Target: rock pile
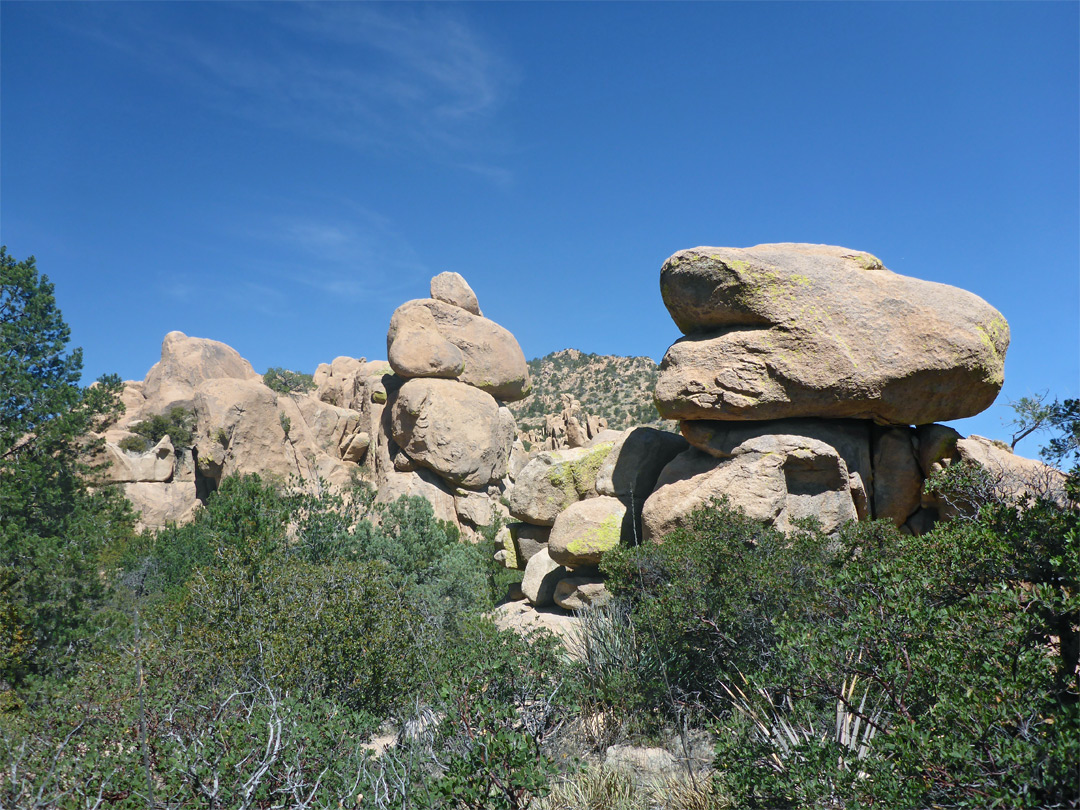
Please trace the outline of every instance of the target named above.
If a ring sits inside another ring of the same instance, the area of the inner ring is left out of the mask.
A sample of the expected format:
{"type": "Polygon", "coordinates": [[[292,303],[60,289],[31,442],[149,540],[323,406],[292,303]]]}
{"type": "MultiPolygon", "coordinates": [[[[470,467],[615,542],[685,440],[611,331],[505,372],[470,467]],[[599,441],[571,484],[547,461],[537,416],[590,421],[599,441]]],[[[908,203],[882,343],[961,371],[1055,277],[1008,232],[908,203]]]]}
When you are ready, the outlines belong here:
{"type": "Polygon", "coordinates": [[[620,544],[634,543],[641,535],[641,510],[663,467],[688,446],[685,438],[645,426],[618,433],[601,434],[582,447],[540,452],[518,473],[510,494],[508,511],[518,522],[510,524],[503,534],[504,549],[501,558],[508,567],[525,571],[521,591],[538,608],[554,603],[568,609],[577,609],[607,597],[597,565],[605,552],[620,544]]]}
{"type": "Polygon", "coordinates": [[[512,333],[482,315],[476,296],[460,274],[444,272],[431,280],[430,297],[402,303],[389,320],[386,362],[340,357],[316,369],[313,392],[274,393],[234,349],[172,331],[163,341],[161,361],[123,392],[128,414],[105,434],[110,470],[150,527],[186,518],[226,474],[252,472],[284,482],[294,476],[303,486],[346,485],[358,477],[374,483],[380,503],[411,494],[429,499],[436,515],[470,532],[508,517],[497,559],[524,573],[521,591],[533,606],[577,609],[607,598],[598,564],[615,545],[660,540],[713,497],[724,497],[753,517],[784,531],[811,516],[829,533],[851,520],[888,519],[906,532],[921,533],[951,515],[948,506],[924,491],[924,481],[943,466],[965,459],[991,472],[1003,494],[1018,495],[1034,486],[1052,494],[1064,488],[1061,475],[979,436],[968,439],[934,421],[971,416],[990,405],[1002,384],[1009,329],[1000,313],[969,292],[896,275],[867,253],[820,245],[782,244],[747,248],[696,248],[674,254],[660,272],[662,297],[684,336],[667,351],[654,394],[661,415],[679,421],[681,435],[641,426],[617,433],[583,412],[577,400],[564,395],[562,413],[548,419],[540,451],[526,454],[507,404],[528,396],[531,378],[521,349],[512,333]],[[167,436],[142,452],[123,449],[138,422],[176,410],[190,418],[192,440],[184,445],[167,436]]]}
{"type": "Polygon", "coordinates": [[[691,447],[665,468],[643,511],[644,538],[659,539],[709,498],[724,495],[751,515],[784,530],[797,518],[815,516],[829,532],[851,519],[887,518],[910,532],[924,532],[940,516],[938,503],[922,493],[924,479],[938,466],[964,453],[958,433],[933,422],[975,415],[990,405],[1001,387],[1010,331],[1002,315],[969,292],[894,274],[872,255],[839,247],[787,243],[742,249],[702,247],[675,253],[661,270],[661,293],[672,318],[685,336],[669,349],[661,366],[655,397],[662,416],[679,419],[681,430],[691,447]]]}
{"type": "Polygon", "coordinates": [[[436,514],[469,527],[489,526],[497,514],[506,513],[499,502],[508,483],[516,435],[515,421],[504,403],[524,398],[529,392],[529,372],[521,349],[511,332],[481,315],[475,294],[459,273],[442,273],[431,280],[431,298],[408,301],[393,312],[387,338],[388,363],[395,374],[382,378],[387,395],[377,442],[378,499],[392,500],[403,494],[421,494],[436,503],[436,514]]]}

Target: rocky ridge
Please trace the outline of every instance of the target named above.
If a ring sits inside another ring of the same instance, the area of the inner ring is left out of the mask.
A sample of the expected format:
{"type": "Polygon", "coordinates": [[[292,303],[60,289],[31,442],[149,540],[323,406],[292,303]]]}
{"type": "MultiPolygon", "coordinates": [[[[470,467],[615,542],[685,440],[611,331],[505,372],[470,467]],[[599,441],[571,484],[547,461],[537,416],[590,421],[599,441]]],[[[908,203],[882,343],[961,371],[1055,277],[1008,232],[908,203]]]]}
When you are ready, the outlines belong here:
{"type": "MultiPolygon", "coordinates": [[[[615,545],[660,540],[698,507],[720,496],[781,531],[810,516],[830,533],[849,520],[889,519],[906,532],[921,533],[951,514],[924,486],[935,470],[964,459],[994,472],[1003,491],[1016,495],[1038,478],[1044,488],[1061,486],[1053,471],[980,437],[965,438],[934,421],[986,408],[1000,387],[1009,329],[998,312],[969,293],[896,275],[868,254],[837,247],[783,244],[747,248],[698,248],[673,255],[661,270],[661,293],[684,337],[669,349],[654,386],[660,411],[679,420],[679,435],[644,424],[614,431],[570,392],[560,397],[561,410],[547,415],[530,453],[519,439],[513,411],[528,402],[533,376],[512,333],[482,315],[476,295],[457,273],[432,278],[429,298],[407,301],[393,313],[388,329],[386,362],[340,357],[316,369],[313,392],[274,393],[236,352],[222,344],[173,332],[164,339],[161,362],[123,392],[129,413],[105,435],[114,475],[150,526],[185,519],[226,474],[251,471],[308,486],[342,486],[359,477],[373,484],[382,503],[406,494],[427,497],[438,516],[470,532],[501,520],[499,562],[523,572],[521,590],[532,606],[575,609],[607,598],[598,564],[615,545]],[[138,421],[178,407],[192,412],[192,447],[175,447],[167,436],[140,454],[120,447],[138,421]]],[[[586,366],[599,358],[564,351],[555,355],[586,366]]]]}

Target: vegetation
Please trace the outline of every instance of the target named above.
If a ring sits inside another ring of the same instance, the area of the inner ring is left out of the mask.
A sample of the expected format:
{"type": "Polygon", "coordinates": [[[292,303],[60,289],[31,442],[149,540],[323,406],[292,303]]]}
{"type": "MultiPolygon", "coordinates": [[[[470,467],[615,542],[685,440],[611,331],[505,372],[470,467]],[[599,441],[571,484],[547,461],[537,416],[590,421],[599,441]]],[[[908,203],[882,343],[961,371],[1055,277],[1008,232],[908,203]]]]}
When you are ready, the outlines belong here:
{"type": "Polygon", "coordinates": [[[609,428],[622,429],[638,425],[669,426],[668,422],[659,418],[652,397],[658,374],[657,364],[648,357],[624,357],[589,354],[567,348],[532,360],[528,363],[533,385],[532,394],[523,401],[508,404],[521,430],[530,430],[542,427],[547,414],[559,413],[562,408],[560,394],[567,393],[579,400],[585,413],[607,419],[609,428]]]}
{"type": "Polygon", "coordinates": [[[179,405],[170,409],[167,414],[156,414],[147,419],[131,425],[129,429],[134,435],[126,437],[119,443],[121,449],[134,452],[146,452],[167,435],[175,448],[190,448],[193,444],[192,427],[194,423],[194,414],[179,405]]]}
{"type": "Polygon", "coordinates": [[[272,367],[264,373],[263,380],[266,385],[278,394],[304,393],[316,388],[312,375],[279,367],[272,367]]]}

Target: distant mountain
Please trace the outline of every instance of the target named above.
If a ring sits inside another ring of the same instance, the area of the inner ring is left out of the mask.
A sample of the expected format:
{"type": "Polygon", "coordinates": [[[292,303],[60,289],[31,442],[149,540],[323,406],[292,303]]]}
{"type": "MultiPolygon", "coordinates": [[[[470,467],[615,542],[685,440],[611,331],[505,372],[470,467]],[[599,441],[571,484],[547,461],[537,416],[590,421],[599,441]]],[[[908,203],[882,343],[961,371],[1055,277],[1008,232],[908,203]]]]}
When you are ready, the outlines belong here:
{"type": "Polygon", "coordinates": [[[586,414],[607,418],[609,428],[622,429],[636,425],[650,425],[671,430],[673,423],[660,419],[653,403],[653,394],[658,374],[658,366],[651,358],[602,355],[581,352],[575,349],[563,349],[528,362],[533,386],[532,394],[524,400],[507,404],[516,418],[520,431],[542,427],[545,415],[559,413],[562,409],[560,395],[565,393],[577,398],[586,414]]]}

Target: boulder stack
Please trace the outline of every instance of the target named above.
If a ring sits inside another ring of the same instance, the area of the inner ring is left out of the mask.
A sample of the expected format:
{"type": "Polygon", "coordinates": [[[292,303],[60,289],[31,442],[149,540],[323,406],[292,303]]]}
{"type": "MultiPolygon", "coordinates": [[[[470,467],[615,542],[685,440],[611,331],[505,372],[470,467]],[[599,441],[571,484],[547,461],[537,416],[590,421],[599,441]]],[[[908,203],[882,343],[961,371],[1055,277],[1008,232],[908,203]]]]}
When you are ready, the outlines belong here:
{"type": "Polygon", "coordinates": [[[378,476],[380,499],[389,499],[402,491],[416,492],[416,477],[424,477],[444,494],[424,493],[438,501],[452,501],[455,519],[468,528],[490,525],[497,514],[506,512],[500,501],[506,487],[516,435],[516,424],[505,403],[523,398],[530,392],[529,373],[522,350],[510,332],[482,315],[474,292],[458,273],[443,273],[431,279],[431,298],[408,301],[392,314],[387,339],[387,352],[393,375],[385,381],[387,393],[378,476]]]}
{"type": "Polygon", "coordinates": [[[925,531],[939,516],[936,504],[922,496],[923,483],[934,465],[955,457],[956,440],[947,441],[949,429],[931,423],[975,415],[990,405],[1001,388],[1010,329],[1001,314],[977,296],[956,288],[897,275],[868,253],[835,246],[785,243],[743,248],[700,247],[675,253],[661,269],[661,296],[684,337],[669,349],[662,363],[655,396],[661,415],[680,420],[681,432],[692,447],[666,466],[643,511],[643,536],[658,540],[708,499],[723,495],[755,517],[784,530],[800,517],[816,517],[827,532],[851,519],[887,518],[910,531],[925,531]]]}

